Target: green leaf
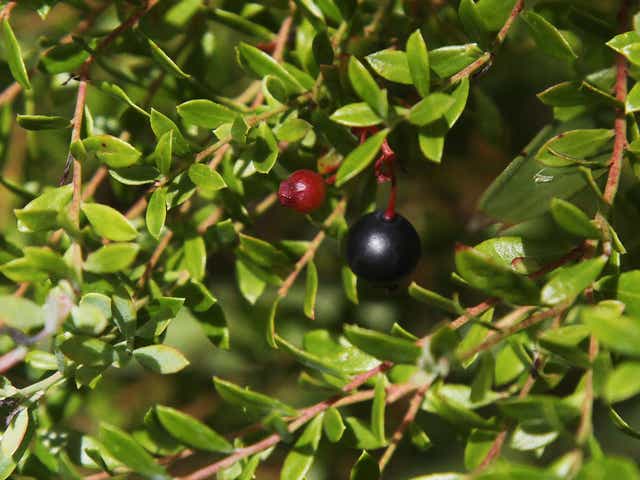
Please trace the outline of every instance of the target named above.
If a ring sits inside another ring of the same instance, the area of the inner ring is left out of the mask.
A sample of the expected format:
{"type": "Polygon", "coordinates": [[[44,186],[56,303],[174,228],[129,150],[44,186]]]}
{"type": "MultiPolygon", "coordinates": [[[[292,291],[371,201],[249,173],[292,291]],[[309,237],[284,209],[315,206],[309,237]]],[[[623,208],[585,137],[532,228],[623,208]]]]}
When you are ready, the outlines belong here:
{"type": "Polygon", "coordinates": [[[119,86],[115,84],[104,81],[100,82],[98,86],[100,90],[114,97],[122,100],[128,105],[136,111],[146,117],[150,117],[150,114],[142,108],[133,102],[124,90],[119,86]]]}
{"type": "Polygon", "coordinates": [[[442,47],[429,52],[430,68],[441,78],[446,78],[462,70],[479,58],[484,53],[475,42],[462,45],[454,45],[442,47]]]}
{"type": "Polygon", "coordinates": [[[627,95],[625,101],[625,111],[627,114],[635,112],[640,111],[640,84],[636,83],[631,90],[627,95]]]}
{"type": "Polygon", "coordinates": [[[135,186],[155,183],[161,178],[159,172],[155,167],[148,165],[134,165],[129,167],[123,168],[117,170],[109,169],[109,175],[115,180],[125,185],[135,186]]]}
{"type": "Polygon", "coordinates": [[[296,94],[303,93],[306,89],[295,77],[274,59],[264,52],[251,45],[241,42],[238,48],[238,52],[244,64],[259,78],[263,78],[268,75],[272,75],[277,78],[282,82],[289,93],[296,94]]]}
{"type": "Polygon", "coordinates": [[[386,443],[385,424],[386,390],[385,391],[386,382],[386,377],[382,374],[378,374],[375,382],[374,397],[371,410],[371,430],[373,434],[378,440],[382,444],[386,443]]]}
{"type": "Polygon", "coordinates": [[[202,280],[206,272],[206,267],[207,255],[205,243],[203,238],[199,236],[188,238],[184,241],[184,260],[185,266],[191,277],[195,280],[202,280]]]}
{"type": "MultiPolygon", "coordinates": [[[[275,328],[276,317],[277,311],[281,297],[277,296],[273,302],[268,312],[266,323],[266,340],[268,345],[273,348],[277,348],[278,344],[276,335],[275,328]]],[[[286,344],[289,348],[290,352],[298,351],[291,345],[286,344]]],[[[304,358],[304,352],[301,352],[300,358],[304,358]]],[[[309,363],[313,364],[310,359],[306,359],[309,363]]]]}
{"type": "Polygon", "coordinates": [[[207,165],[197,163],[190,166],[188,173],[189,177],[194,184],[199,188],[207,192],[213,192],[221,189],[227,186],[224,180],[220,174],[214,170],[213,170],[207,165]]]}
{"type": "Polygon", "coordinates": [[[556,223],[568,232],[581,237],[595,239],[599,239],[601,234],[598,228],[583,211],[571,203],[555,197],[551,202],[551,213],[556,223]]]}
{"type": "Polygon", "coordinates": [[[274,33],[261,25],[233,12],[224,10],[219,8],[216,8],[211,11],[212,18],[228,26],[233,29],[247,34],[266,42],[273,40],[275,36],[274,33]]]}
{"type": "Polygon", "coordinates": [[[256,270],[248,261],[238,258],[235,263],[238,286],[243,297],[252,305],[260,298],[266,286],[266,282],[264,278],[256,272],[256,270]]]}
{"type": "Polygon", "coordinates": [[[384,129],[369,138],[350,153],[343,161],[336,175],[336,187],[340,187],[364,170],[374,159],[379,151],[390,130],[384,129]]]}
{"type": "Polygon", "coordinates": [[[313,418],[302,434],[298,439],[284,461],[280,475],[281,480],[304,480],[312,465],[315,453],[317,449],[322,433],[323,415],[321,414],[313,418]]]}
{"type": "Polygon", "coordinates": [[[612,296],[625,304],[625,311],[630,315],[636,317],[640,317],[640,270],[632,270],[621,274],[617,276],[613,276],[605,277],[595,285],[596,290],[606,295],[612,296]]]}
{"type": "Polygon", "coordinates": [[[112,168],[122,168],[130,166],[138,162],[142,154],[131,145],[123,140],[110,135],[103,134],[89,137],[83,140],[83,144],[88,154],[94,157],[101,162],[112,168]]]}
{"type": "Polygon", "coordinates": [[[481,45],[485,45],[487,43],[488,35],[488,30],[479,11],[476,3],[472,0],[461,0],[458,9],[458,16],[463,26],[464,31],[470,38],[478,41],[481,45]]]}
{"type": "Polygon", "coordinates": [[[131,265],[135,259],[139,250],[139,245],[132,243],[119,243],[107,245],[90,254],[87,258],[84,264],[84,270],[95,273],[111,273],[118,272],[125,269],[131,265]]]}
{"type": "Polygon", "coordinates": [[[413,342],[372,330],[367,329],[354,325],[346,325],[344,328],[345,335],[350,342],[363,351],[381,360],[390,360],[397,363],[405,363],[414,364],[418,359],[422,352],[422,348],[413,342]]]}
{"type": "Polygon", "coordinates": [[[456,254],[456,264],[459,274],[472,286],[487,293],[503,298],[509,302],[524,305],[537,304],[539,299],[539,291],[535,283],[526,276],[518,274],[512,270],[497,263],[489,256],[473,248],[465,247],[458,250],[456,254]]]}
{"type": "Polygon", "coordinates": [[[325,411],[323,422],[323,430],[328,440],[333,443],[340,441],[346,428],[343,421],[342,416],[337,408],[331,407],[325,411]]]}
{"type": "Polygon", "coordinates": [[[270,268],[277,266],[288,265],[290,262],[286,254],[280,250],[264,240],[241,233],[239,236],[240,242],[238,251],[244,254],[260,266],[266,268],[270,268]]]}
{"type": "Polygon", "coordinates": [[[392,49],[386,49],[371,54],[365,57],[372,69],[379,75],[387,80],[398,83],[409,85],[413,84],[406,53],[404,52],[392,49]]]}
{"type": "Polygon", "coordinates": [[[252,391],[247,388],[242,388],[230,382],[225,381],[217,377],[213,377],[213,382],[218,393],[226,402],[239,407],[248,412],[261,416],[265,416],[273,413],[287,415],[296,415],[296,410],[280,401],[265,395],[252,391]]]}
{"type": "Polygon", "coordinates": [[[640,34],[635,31],[630,31],[617,35],[607,42],[606,45],[627,58],[631,63],[638,64],[640,61],[640,52],[637,45],[640,43],[640,34]]]}
{"type": "Polygon", "coordinates": [[[40,57],[40,65],[48,73],[52,75],[76,71],[89,56],[90,54],[79,41],[69,43],[56,45],[40,57]]]}
{"type": "Polygon", "coordinates": [[[529,28],[531,33],[534,38],[539,49],[543,52],[549,55],[561,59],[572,60],[578,58],[571,45],[563,34],[552,24],[542,16],[532,10],[527,10],[521,14],[521,16],[529,28]]]}
{"type": "Polygon", "coordinates": [[[2,436],[0,443],[0,451],[2,452],[3,456],[10,457],[16,454],[22,443],[26,438],[29,425],[29,412],[28,408],[21,408],[11,419],[2,436]]]}
{"type": "Polygon", "coordinates": [[[610,349],[614,351],[633,356],[640,356],[640,318],[633,317],[622,315],[612,309],[599,306],[592,307],[583,307],[580,312],[580,317],[583,323],[590,327],[593,335],[610,349]]]}
{"type": "Polygon", "coordinates": [[[386,118],[388,113],[388,103],[386,91],[380,89],[374,79],[366,68],[356,57],[352,56],[349,61],[348,73],[351,84],[354,90],[359,97],[370,106],[372,110],[382,118],[386,118]]]}
{"type": "Polygon", "coordinates": [[[107,326],[108,322],[108,318],[103,309],[90,303],[82,303],[78,306],[72,308],[71,315],[73,325],[78,332],[89,335],[99,335],[107,326]]]}
{"type": "Polygon", "coordinates": [[[153,41],[149,38],[147,38],[148,45],[150,49],[152,57],[160,67],[168,73],[172,74],[179,78],[188,79],[192,77],[185,72],[153,41]]]}
{"type": "MultiPolygon", "coordinates": [[[[548,210],[550,201],[554,197],[567,199],[572,197],[582,190],[588,188],[584,175],[575,169],[546,167],[542,168],[531,153],[539,149],[549,138],[561,132],[560,128],[545,127],[538,134],[525,148],[522,154],[516,157],[485,192],[480,201],[480,208],[487,214],[493,218],[510,223],[517,223],[536,218],[548,210]]],[[[593,171],[593,177],[598,178],[604,174],[606,170],[593,171]]],[[[539,228],[537,223],[534,228],[539,228]]]]}
{"type": "Polygon", "coordinates": [[[166,473],[163,467],[158,464],[132,437],[123,431],[113,426],[106,423],[101,423],[99,437],[102,444],[109,454],[136,472],[150,479],[157,480],[170,478],[166,473]]]}
{"type": "Polygon", "coordinates": [[[307,265],[306,270],[306,285],[305,289],[304,312],[307,317],[311,319],[315,319],[315,309],[318,286],[318,273],[314,262],[310,261],[307,265]]]}
{"type": "Polygon", "coordinates": [[[294,357],[295,357],[297,361],[303,365],[318,371],[340,378],[344,377],[343,371],[338,367],[330,359],[322,358],[311,353],[300,349],[291,344],[278,335],[275,336],[276,345],[294,357]]]}
{"type": "Polygon", "coordinates": [[[473,380],[471,387],[470,399],[474,402],[480,402],[486,397],[494,382],[495,361],[492,352],[484,352],[480,354],[479,368],[473,380]]]}
{"type": "Polygon", "coordinates": [[[29,130],[50,130],[68,128],[71,126],[71,122],[67,119],[59,116],[33,115],[17,115],[17,123],[23,128],[29,130]]]}
{"type": "Polygon", "coordinates": [[[581,293],[598,278],[608,260],[604,255],[594,259],[583,260],[575,265],[559,269],[545,285],[541,292],[541,298],[542,302],[548,305],[555,305],[572,300],[581,293]]]}
{"type": "Polygon", "coordinates": [[[421,451],[426,451],[430,449],[433,445],[431,440],[421,427],[416,422],[412,422],[409,427],[409,432],[411,441],[414,447],[421,451]]]}
{"type": "Polygon", "coordinates": [[[640,391],[640,362],[627,361],[620,364],[608,375],[605,386],[604,395],[609,403],[614,403],[626,400],[637,395],[640,391]]]}
{"type": "Polygon", "coordinates": [[[53,371],[58,369],[58,363],[56,357],[51,353],[40,350],[32,350],[26,355],[25,360],[26,363],[34,368],[44,370],[53,371]]]}
{"type": "Polygon", "coordinates": [[[9,22],[6,16],[2,21],[2,30],[4,46],[6,50],[7,59],[12,76],[25,90],[30,90],[31,86],[26,68],[24,63],[19,45],[9,22]]]}
{"type": "Polygon", "coordinates": [[[150,197],[146,211],[145,219],[147,228],[149,232],[154,238],[158,239],[166,221],[167,208],[166,207],[166,195],[167,191],[166,187],[162,187],[155,190],[150,197]]]}
{"type": "Polygon", "coordinates": [[[598,154],[608,151],[608,148],[614,135],[613,130],[607,129],[587,129],[583,130],[574,130],[562,133],[553,137],[549,140],[541,147],[536,155],[536,160],[545,165],[553,167],[563,167],[586,161],[598,154]]]}
{"type": "Polygon", "coordinates": [[[361,102],[357,103],[352,103],[344,106],[335,111],[330,117],[334,122],[351,127],[364,127],[378,125],[383,121],[371,108],[367,103],[361,102]]]}
{"type": "Polygon", "coordinates": [[[186,123],[196,125],[208,129],[215,129],[226,123],[232,123],[238,114],[232,110],[225,106],[205,99],[197,99],[185,102],[177,106],[177,112],[186,123]]]}
{"type": "Polygon", "coordinates": [[[477,429],[473,429],[468,437],[464,452],[464,463],[466,468],[471,471],[480,466],[491,449],[498,434],[497,432],[477,429]]]}
{"type": "Polygon", "coordinates": [[[412,81],[421,96],[425,97],[429,94],[430,88],[430,67],[429,56],[426,44],[419,28],[408,37],[406,48],[406,58],[412,81]]]}
{"type": "MultiPolygon", "coordinates": [[[[635,463],[629,459],[613,457],[604,457],[602,458],[592,458],[586,463],[575,478],[578,480],[598,480],[621,479],[636,480],[640,479],[640,473],[635,463]]],[[[628,433],[628,430],[624,430],[628,433]]]]}
{"type": "Polygon", "coordinates": [[[304,120],[299,118],[291,118],[280,124],[273,130],[276,136],[279,141],[292,143],[301,141],[306,137],[308,133],[313,131],[313,126],[304,120]]]}
{"type": "Polygon", "coordinates": [[[113,241],[127,241],[135,239],[138,233],[134,226],[121,213],[109,206],[95,203],[83,203],[81,208],[96,233],[100,236],[113,241]]]}
{"type": "Polygon", "coordinates": [[[57,213],[65,207],[71,200],[73,194],[72,189],[74,187],[71,184],[49,190],[45,192],[30,202],[23,209],[13,210],[19,221],[18,227],[20,231],[43,231],[50,230],[58,226],[57,213]]]}
{"type": "Polygon", "coordinates": [[[232,451],[233,447],[226,439],[204,424],[192,417],[177,410],[164,406],[159,405],[155,407],[155,412],[160,423],[174,438],[182,443],[201,450],[226,453],[232,451]]]}
{"type": "Polygon", "coordinates": [[[558,438],[559,434],[557,431],[548,431],[548,429],[539,429],[533,421],[531,425],[525,423],[520,425],[514,430],[509,444],[510,448],[520,451],[537,451],[552,443],[558,438]],[[522,425],[526,425],[526,430],[522,425]]]}
{"type": "Polygon", "coordinates": [[[102,366],[111,365],[114,361],[115,352],[112,346],[105,342],[96,338],[76,335],[66,340],[59,346],[62,353],[73,361],[86,365],[93,366],[98,365],[102,366]]]}
{"type": "Polygon", "coordinates": [[[410,296],[419,301],[430,305],[451,314],[457,315],[462,313],[462,308],[454,301],[444,297],[433,291],[423,288],[413,281],[409,287],[408,291],[410,296]]]}
{"type": "Polygon", "coordinates": [[[365,451],[363,451],[350,473],[350,480],[376,480],[380,478],[380,470],[377,461],[365,451]]]}
{"type": "Polygon", "coordinates": [[[357,305],[359,303],[358,296],[357,283],[357,279],[356,275],[352,272],[348,266],[343,266],[341,269],[341,276],[343,288],[346,296],[348,300],[352,303],[357,305]]]}
{"type": "Polygon", "coordinates": [[[165,345],[158,344],[138,348],[133,351],[133,355],[138,362],[146,368],[154,372],[162,374],[171,374],[179,372],[187,366],[189,362],[180,351],[172,347],[165,345]]]}
{"type": "Polygon", "coordinates": [[[455,101],[451,96],[441,93],[434,93],[427,96],[411,108],[408,115],[408,119],[413,125],[424,126],[437,120],[445,114],[453,105],[455,101]]]}
{"type": "Polygon", "coordinates": [[[160,140],[167,132],[172,131],[172,152],[180,156],[187,155],[192,149],[177,126],[172,120],[160,112],[152,108],[151,110],[150,123],[152,129],[155,135],[160,140]]]}
{"type": "Polygon", "coordinates": [[[160,173],[166,176],[170,173],[172,160],[173,140],[173,130],[169,130],[160,136],[156,145],[156,147],[151,157],[154,161],[160,173]]]}

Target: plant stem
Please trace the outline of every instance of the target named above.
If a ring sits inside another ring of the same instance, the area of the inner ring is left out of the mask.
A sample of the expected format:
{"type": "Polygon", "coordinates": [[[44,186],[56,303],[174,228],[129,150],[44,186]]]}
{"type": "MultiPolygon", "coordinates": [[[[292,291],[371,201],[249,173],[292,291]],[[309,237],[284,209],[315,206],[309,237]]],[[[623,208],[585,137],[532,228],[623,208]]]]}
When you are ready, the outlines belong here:
{"type": "MultiPolygon", "coordinates": [[[[309,246],[303,256],[297,261],[293,270],[287,277],[278,291],[278,295],[281,299],[286,296],[303,268],[311,261],[312,261],[318,249],[326,237],[326,233],[324,229],[319,231],[310,243],[309,246]]],[[[346,206],[346,199],[343,198],[336,206],[330,215],[326,219],[323,224],[323,228],[329,228],[335,220],[337,218],[344,213],[346,206]]]]}
{"type": "Polygon", "coordinates": [[[410,401],[409,406],[401,422],[395,431],[391,438],[390,443],[381,457],[379,461],[379,468],[381,472],[383,471],[396,450],[406,431],[410,424],[414,421],[421,406],[425,396],[432,383],[431,380],[421,386],[414,394],[410,401]]]}
{"type": "Polygon", "coordinates": [[[491,51],[486,52],[472,63],[459,72],[449,78],[449,83],[453,84],[469,77],[479,70],[490,64],[497,50],[503,43],[515,20],[523,9],[524,7],[524,0],[517,0],[505,22],[495,38],[491,51]]]}
{"type": "MultiPolygon", "coordinates": [[[[613,149],[609,165],[609,171],[607,181],[603,195],[604,202],[609,206],[613,204],[618,189],[622,166],[624,150],[627,144],[626,133],[626,122],[624,102],[625,102],[627,93],[627,62],[625,57],[621,53],[616,53],[616,59],[615,66],[616,70],[615,93],[616,99],[624,105],[616,108],[616,117],[614,123],[614,129],[615,133],[613,149]]],[[[628,0],[622,0],[621,6],[618,15],[618,29],[620,33],[625,32],[629,22],[628,13],[628,0]]]]}

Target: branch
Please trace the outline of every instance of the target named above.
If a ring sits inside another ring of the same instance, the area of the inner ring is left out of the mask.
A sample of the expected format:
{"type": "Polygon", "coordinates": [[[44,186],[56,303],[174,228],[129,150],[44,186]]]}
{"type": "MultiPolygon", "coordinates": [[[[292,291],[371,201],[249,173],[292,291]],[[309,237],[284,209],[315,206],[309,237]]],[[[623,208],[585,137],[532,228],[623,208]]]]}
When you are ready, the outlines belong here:
{"type": "Polygon", "coordinates": [[[300,273],[309,262],[313,260],[318,249],[326,237],[326,233],[324,229],[328,228],[332,225],[336,218],[343,214],[346,207],[346,199],[343,198],[336,206],[331,214],[326,219],[323,224],[323,230],[319,231],[310,243],[309,246],[303,256],[297,261],[293,270],[287,277],[278,291],[278,295],[281,299],[286,296],[300,273]]]}
{"type": "Polygon", "coordinates": [[[18,2],[16,1],[9,1],[2,9],[0,12],[0,21],[9,18],[12,10],[16,7],[18,2]]]}
{"type": "Polygon", "coordinates": [[[410,424],[414,421],[421,406],[425,396],[432,383],[431,380],[421,386],[414,394],[411,400],[408,408],[403,419],[395,431],[392,437],[389,445],[383,454],[379,461],[379,468],[381,472],[383,471],[396,450],[406,431],[410,424]]]}
{"type": "MultiPolygon", "coordinates": [[[[615,135],[612,155],[610,160],[608,177],[603,196],[605,203],[609,205],[613,204],[618,188],[622,167],[623,154],[627,143],[626,134],[626,126],[625,107],[616,107],[616,116],[614,124],[615,135]]],[[[627,93],[627,64],[626,59],[621,53],[616,53],[616,70],[615,93],[616,99],[624,105],[627,93]]],[[[628,13],[628,0],[623,0],[618,15],[619,32],[625,32],[629,22],[628,13]]]]}
{"type": "Polygon", "coordinates": [[[562,305],[535,314],[517,324],[504,329],[501,333],[497,333],[491,336],[478,346],[460,354],[459,359],[462,361],[469,359],[479,352],[486,350],[494,346],[504,339],[518,332],[531,327],[547,319],[563,314],[568,306],[562,305]]]}
{"type": "Polygon", "coordinates": [[[456,83],[464,79],[469,77],[486,65],[490,66],[497,50],[503,43],[515,20],[523,9],[524,7],[524,0],[517,0],[507,19],[495,38],[491,51],[485,53],[472,63],[448,79],[450,84],[456,83]]]}
{"type": "MultiPolygon", "coordinates": [[[[584,394],[584,398],[581,411],[580,423],[576,435],[576,440],[578,445],[584,445],[591,433],[592,429],[592,416],[594,396],[593,379],[593,366],[585,373],[584,394]]],[[[591,336],[589,346],[589,359],[591,366],[598,354],[599,348],[598,342],[593,335],[591,336]]]]}

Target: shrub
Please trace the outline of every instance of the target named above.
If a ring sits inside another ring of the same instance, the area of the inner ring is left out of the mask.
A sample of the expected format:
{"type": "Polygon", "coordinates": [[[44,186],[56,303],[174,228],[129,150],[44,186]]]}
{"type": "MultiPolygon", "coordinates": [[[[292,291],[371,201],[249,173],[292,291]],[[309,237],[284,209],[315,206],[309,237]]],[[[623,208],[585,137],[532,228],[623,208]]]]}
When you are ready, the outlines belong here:
{"type": "Polygon", "coordinates": [[[253,2],[29,0],[4,2],[1,11],[3,53],[0,134],[3,168],[0,207],[0,340],[1,404],[5,427],[1,442],[0,478],[146,478],[157,479],[343,478],[482,479],[640,479],[635,460],[619,435],[640,438],[632,425],[640,387],[640,274],[635,268],[638,252],[640,131],[634,114],[640,110],[640,32],[629,1],[525,2],[521,0],[402,1],[378,0],[274,0],[253,2]],[[381,191],[380,212],[367,216],[352,238],[348,227],[376,209],[376,190],[381,191]],[[504,155],[521,142],[528,144],[505,169],[504,155]],[[415,231],[422,237],[422,262],[408,279],[420,252],[415,231]],[[485,217],[469,214],[481,191],[478,208],[485,217]]]}

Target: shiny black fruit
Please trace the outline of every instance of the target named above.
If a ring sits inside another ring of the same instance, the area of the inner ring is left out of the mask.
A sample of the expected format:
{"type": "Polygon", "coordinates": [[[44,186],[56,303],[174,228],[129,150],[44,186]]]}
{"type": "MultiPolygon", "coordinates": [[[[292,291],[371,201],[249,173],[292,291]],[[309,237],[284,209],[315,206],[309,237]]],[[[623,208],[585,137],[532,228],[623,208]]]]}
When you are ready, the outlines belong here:
{"type": "Polygon", "coordinates": [[[415,268],[420,258],[421,252],[420,239],[415,229],[407,219],[396,213],[392,219],[386,219],[383,211],[376,211],[360,218],[349,230],[347,241],[347,261],[352,271],[359,277],[373,283],[384,284],[393,284],[410,274],[415,268]]]}

